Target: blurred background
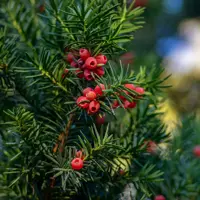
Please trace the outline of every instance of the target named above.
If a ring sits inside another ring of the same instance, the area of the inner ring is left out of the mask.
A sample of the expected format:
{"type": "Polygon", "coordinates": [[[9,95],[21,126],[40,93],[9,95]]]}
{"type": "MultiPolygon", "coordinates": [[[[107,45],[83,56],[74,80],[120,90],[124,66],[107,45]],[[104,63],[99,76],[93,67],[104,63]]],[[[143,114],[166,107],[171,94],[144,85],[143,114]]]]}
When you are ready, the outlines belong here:
{"type": "MultiPolygon", "coordinates": [[[[140,66],[152,67],[154,64],[158,67],[162,66],[166,69],[165,74],[173,74],[168,81],[168,84],[174,86],[167,90],[168,99],[164,104],[162,109],[165,111],[165,116],[164,120],[167,122],[177,123],[181,116],[187,115],[194,112],[199,112],[200,104],[199,97],[200,99],[200,17],[200,0],[136,0],[135,7],[139,6],[146,7],[144,18],[145,22],[144,28],[136,32],[134,41],[127,47],[129,51],[121,57],[125,63],[131,61],[135,70],[140,66]]],[[[131,4],[132,0],[129,1],[131,4]]]]}
{"type": "MultiPolygon", "coordinates": [[[[169,132],[174,136],[172,142],[167,148],[170,152],[168,158],[164,158],[161,163],[156,159],[155,164],[164,171],[164,183],[158,185],[157,193],[163,194],[168,200],[200,200],[200,162],[200,151],[198,155],[195,152],[195,146],[200,149],[200,71],[200,0],[136,0],[136,6],[146,7],[144,18],[145,23],[143,28],[135,33],[135,40],[127,46],[128,52],[121,57],[124,63],[132,61],[132,65],[135,71],[141,66],[146,66],[150,68],[153,66],[166,68],[164,76],[171,74],[171,77],[167,80],[167,84],[173,86],[167,89],[160,107],[161,111],[164,113],[163,120],[167,127],[169,132]],[[194,115],[198,116],[194,118],[189,118],[194,115]]],[[[167,147],[163,145],[164,150],[167,147]]]]}

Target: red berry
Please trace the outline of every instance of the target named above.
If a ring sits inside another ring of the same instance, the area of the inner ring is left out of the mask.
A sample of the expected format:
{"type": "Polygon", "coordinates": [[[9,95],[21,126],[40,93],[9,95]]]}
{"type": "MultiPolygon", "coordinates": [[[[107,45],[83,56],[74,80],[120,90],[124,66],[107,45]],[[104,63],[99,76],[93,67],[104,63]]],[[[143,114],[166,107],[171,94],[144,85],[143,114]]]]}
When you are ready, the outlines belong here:
{"type": "Polygon", "coordinates": [[[129,106],[129,108],[135,108],[137,104],[136,102],[131,102],[129,106]]]}
{"type": "Polygon", "coordinates": [[[164,196],[162,195],[157,195],[154,200],[166,200],[164,196]]]}
{"type": "Polygon", "coordinates": [[[70,54],[69,52],[67,56],[67,60],[70,64],[73,60],[74,62],[74,56],[70,51],[70,54]]]}
{"type": "Polygon", "coordinates": [[[151,140],[147,142],[147,151],[148,153],[152,153],[152,154],[156,152],[157,146],[157,145],[153,140],[152,142],[151,140]]]}
{"type": "Polygon", "coordinates": [[[90,70],[86,69],[84,71],[84,78],[89,81],[93,80],[94,79],[92,75],[90,70]]]}
{"type": "Polygon", "coordinates": [[[116,100],[115,99],[112,105],[112,108],[115,109],[119,107],[120,105],[118,101],[116,100]]]}
{"type": "Polygon", "coordinates": [[[72,160],[71,165],[72,169],[77,170],[79,170],[83,168],[83,160],[80,158],[76,158],[72,160]]]}
{"type": "Polygon", "coordinates": [[[135,7],[143,7],[147,6],[148,0],[136,0],[134,6],[135,7]]]}
{"type": "Polygon", "coordinates": [[[101,125],[105,123],[105,114],[101,115],[99,113],[96,117],[96,123],[99,125],[101,125]]]}
{"type": "Polygon", "coordinates": [[[99,54],[101,55],[98,55],[95,57],[97,62],[97,64],[105,65],[107,62],[107,57],[105,55],[99,54]]]}
{"type": "Polygon", "coordinates": [[[127,100],[125,100],[124,103],[124,108],[127,108],[125,109],[129,108],[129,106],[131,103],[127,100]]]}
{"type": "Polygon", "coordinates": [[[70,71],[68,69],[64,69],[64,74],[66,74],[70,71]]]}
{"type": "Polygon", "coordinates": [[[68,69],[64,69],[64,71],[62,75],[62,78],[65,78],[66,74],[67,75],[69,71],[68,69]]]}
{"type": "Polygon", "coordinates": [[[83,48],[79,50],[79,52],[81,59],[85,60],[91,56],[90,52],[86,49],[83,48]]]}
{"type": "Polygon", "coordinates": [[[136,87],[135,90],[135,91],[141,95],[143,95],[145,92],[144,88],[140,87],[136,87]]]}
{"type": "Polygon", "coordinates": [[[85,88],[82,92],[85,97],[87,93],[91,91],[93,91],[93,89],[89,87],[87,88],[85,88]]]}
{"type": "Polygon", "coordinates": [[[88,60],[85,61],[85,65],[88,69],[92,70],[96,68],[97,66],[97,62],[95,58],[94,57],[90,57],[86,59],[88,60]]]}
{"type": "Polygon", "coordinates": [[[77,62],[73,61],[69,64],[73,67],[75,68],[79,68],[77,67],[79,66],[77,62]]]}
{"type": "Polygon", "coordinates": [[[43,13],[45,10],[45,6],[44,5],[40,5],[39,8],[40,13],[43,13]]]}
{"type": "Polygon", "coordinates": [[[98,112],[100,108],[100,106],[99,102],[95,101],[91,101],[93,102],[90,102],[88,110],[89,115],[90,114],[94,114],[98,112]]]}
{"type": "Polygon", "coordinates": [[[94,91],[90,91],[86,94],[86,98],[91,101],[94,101],[92,100],[96,99],[97,96],[95,92],[94,91]]]}
{"type": "Polygon", "coordinates": [[[129,94],[128,91],[124,90],[123,91],[122,95],[119,96],[121,100],[126,100],[126,99],[123,95],[124,93],[128,95],[129,94]]]}
{"type": "Polygon", "coordinates": [[[76,73],[77,77],[82,78],[84,77],[84,74],[82,70],[77,69],[75,73],[76,73]]]}
{"type": "Polygon", "coordinates": [[[200,145],[196,146],[195,146],[193,150],[193,154],[197,157],[200,158],[200,145]]]}
{"type": "Polygon", "coordinates": [[[83,160],[85,156],[84,156],[82,151],[80,150],[76,152],[76,156],[77,158],[81,158],[83,160]]]}
{"type": "Polygon", "coordinates": [[[132,64],[133,62],[134,57],[133,53],[129,52],[128,52],[124,54],[123,54],[120,59],[121,59],[123,64],[132,64]]]}
{"type": "Polygon", "coordinates": [[[94,90],[97,95],[102,96],[103,94],[103,90],[105,90],[105,86],[102,84],[98,85],[97,85],[94,90]]]}
{"type": "Polygon", "coordinates": [[[102,76],[105,74],[104,68],[102,67],[98,67],[95,71],[96,74],[101,77],[102,76]]]}
{"type": "Polygon", "coordinates": [[[120,168],[119,173],[122,177],[125,173],[126,172],[122,169],[121,170],[120,168]]]}
{"type": "Polygon", "coordinates": [[[76,102],[79,107],[84,109],[88,108],[89,104],[89,102],[87,98],[83,96],[80,96],[77,100],[76,102]]]}
{"type": "Polygon", "coordinates": [[[130,102],[127,100],[125,100],[124,103],[124,108],[135,108],[136,106],[136,102],[130,102]]]}
{"type": "Polygon", "coordinates": [[[137,88],[132,84],[125,84],[124,86],[129,89],[131,90],[135,90],[137,88]]]}

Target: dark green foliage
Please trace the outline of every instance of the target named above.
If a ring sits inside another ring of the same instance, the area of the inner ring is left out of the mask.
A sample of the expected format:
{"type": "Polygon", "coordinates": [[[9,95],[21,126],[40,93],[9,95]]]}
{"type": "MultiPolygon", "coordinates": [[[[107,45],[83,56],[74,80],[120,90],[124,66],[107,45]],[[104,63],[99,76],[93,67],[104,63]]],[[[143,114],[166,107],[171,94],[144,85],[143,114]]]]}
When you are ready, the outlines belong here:
{"type": "Polygon", "coordinates": [[[106,72],[103,78],[98,77],[92,82],[77,78],[74,71],[65,60],[65,51],[76,50],[82,47],[90,49],[93,55],[104,53],[111,58],[122,50],[124,42],[128,42],[133,38],[132,33],[141,27],[140,16],[144,10],[140,8],[134,9],[126,7],[126,1],[120,2],[113,0],[50,0],[45,2],[45,10],[43,14],[39,14],[38,5],[32,0],[28,1],[20,0],[14,1],[10,0],[2,9],[5,18],[1,22],[7,32],[2,30],[0,48],[0,78],[1,82],[0,95],[0,129],[3,140],[0,172],[0,192],[3,199],[117,199],[121,198],[125,186],[132,183],[137,191],[137,199],[143,199],[152,195],[153,186],[155,182],[161,181],[162,172],[155,167],[149,160],[150,154],[146,152],[145,141],[151,139],[159,143],[167,138],[165,128],[159,118],[159,114],[155,105],[159,103],[157,96],[165,81],[160,76],[163,70],[159,68],[154,68],[149,72],[142,68],[140,72],[136,75],[119,62],[115,63],[111,61],[104,67],[106,72]],[[101,111],[109,114],[111,118],[117,118],[111,104],[117,92],[128,99],[132,98],[122,90],[129,91],[133,96],[138,94],[124,87],[124,83],[133,83],[138,86],[143,86],[147,92],[143,99],[134,98],[138,103],[138,108],[124,115],[125,127],[120,120],[101,127],[95,125],[95,116],[89,116],[76,105],[76,98],[80,96],[83,89],[89,86],[93,87],[101,83],[106,85],[105,96],[101,103],[101,111]],[[85,156],[83,169],[79,171],[72,170],[71,161],[75,157],[76,151],[82,149],[85,156]],[[63,70],[67,68],[69,72],[66,77],[62,78],[63,70]],[[120,176],[119,169],[124,169],[125,174],[120,176]]]}
{"type": "Polygon", "coordinates": [[[131,33],[135,31],[139,28],[141,28],[140,16],[144,10],[139,8],[140,9],[131,10],[131,6],[128,10],[125,3],[120,3],[115,0],[98,1],[94,0],[66,1],[59,1],[51,0],[47,6],[47,17],[45,16],[50,24],[51,28],[49,34],[55,38],[56,43],[52,43],[51,41],[44,39],[50,45],[61,50],[62,51],[64,46],[69,49],[73,48],[78,49],[87,46],[87,48],[92,50],[94,55],[100,52],[105,53],[116,53],[116,50],[120,50],[121,48],[119,44],[121,42],[128,42],[133,38],[131,33]],[[130,20],[134,20],[132,24],[130,20]]]}

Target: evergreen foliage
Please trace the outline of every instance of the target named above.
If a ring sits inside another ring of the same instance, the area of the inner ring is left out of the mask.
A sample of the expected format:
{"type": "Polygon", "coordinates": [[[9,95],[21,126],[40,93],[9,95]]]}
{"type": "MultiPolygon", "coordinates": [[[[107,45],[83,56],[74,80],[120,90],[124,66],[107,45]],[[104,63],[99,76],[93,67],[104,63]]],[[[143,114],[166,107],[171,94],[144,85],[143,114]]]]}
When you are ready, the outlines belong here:
{"type": "MultiPolygon", "coordinates": [[[[155,183],[162,180],[162,173],[150,159],[153,155],[147,151],[148,141],[153,141],[158,144],[169,139],[165,127],[161,121],[157,106],[160,100],[160,90],[167,87],[162,83],[168,78],[160,78],[164,69],[154,67],[149,71],[142,67],[137,75],[118,60],[117,62],[110,61],[122,51],[124,51],[124,43],[133,39],[133,32],[140,28],[143,23],[141,19],[142,8],[133,9],[134,3],[127,7],[126,1],[108,0],[50,0],[41,5],[34,0],[11,0],[1,6],[2,17],[1,21],[2,28],[0,36],[0,130],[3,140],[0,172],[0,198],[6,199],[122,199],[124,188],[129,184],[133,184],[137,192],[132,198],[141,200],[151,196],[155,190],[155,183]],[[109,62],[105,66],[105,75],[101,77],[96,77],[94,81],[89,82],[76,76],[75,71],[66,61],[67,53],[82,48],[88,48],[94,57],[100,53],[104,54],[109,58],[109,62]],[[100,114],[106,113],[108,119],[104,125],[100,126],[96,124],[95,117],[88,114],[77,106],[76,100],[81,94],[83,89],[87,87],[94,87],[103,83],[106,88],[104,92],[104,99],[100,101],[101,107],[100,114]],[[73,170],[70,163],[76,156],[77,150],[82,150],[84,157],[84,167],[79,171],[73,170]],[[128,100],[134,97],[138,105],[134,110],[126,110],[121,99],[115,94],[119,94],[128,100]],[[137,97],[138,93],[125,87],[128,82],[144,88],[146,93],[142,96],[137,97]],[[112,108],[112,101],[117,99],[122,108],[117,111],[112,108]],[[65,69],[69,71],[63,79],[62,75],[65,69]],[[123,120],[119,118],[124,114],[123,120]]],[[[155,156],[159,155],[159,150],[155,156]]]]}

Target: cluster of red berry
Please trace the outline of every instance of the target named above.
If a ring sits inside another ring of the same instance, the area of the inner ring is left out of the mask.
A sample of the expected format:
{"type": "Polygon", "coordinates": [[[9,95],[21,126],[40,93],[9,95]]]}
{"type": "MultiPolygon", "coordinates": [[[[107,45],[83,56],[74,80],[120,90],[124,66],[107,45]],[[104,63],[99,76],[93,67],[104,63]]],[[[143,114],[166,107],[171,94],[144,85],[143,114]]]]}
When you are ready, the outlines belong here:
{"type": "Polygon", "coordinates": [[[162,195],[158,195],[153,199],[156,200],[166,200],[164,196],[162,195]]]}
{"type": "MultiPolygon", "coordinates": [[[[103,97],[103,91],[105,90],[105,86],[102,84],[95,86],[95,89],[93,89],[89,87],[83,90],[82,94],[84,95],[82,96],[80,96],[77,100],[76,102],[79,107],[88,111],[86,112],[91,115],[96,113],[98,112],[100,108],[100,104],[98,100],[102,95],[103,97]]],[[[143,88],[141,87],[136,87],[132,84],[125,84],[124,86],[130,90],[135,91],[136,94],[133,95],[133,94],[125,90],[122,92],[129,96],[133,97],[133,99],[132,101],[128,101],[125,97],[119,94],[118,94],[120,99],[122,100],[124,107],[124,108],[128,109],[129,108],[134,108],[136,107],[136,103],[135,99],[140,98],[144,93],[145,92],[143,88]]],[[[119,104],[118,100],[114,100],[112,105],[113,109],[120,107],[120,102],[119,104]]]]}
{"type": "Polygon", "coordinates": [[[105,55],[101,54],[97,55],[96,57],[92,57],[90,52],[89,51],[89,50],[83,48],[79,50],[79,53],[73,52],[68,53],[67,57],[67,61],[69,62],[72,67],[77,68],[76,73],[79,78],[84,78],[88,81],[90,81],[94,80],[94,76],[96,75],[100,77],[104,75],[105,72],[104,71],[103,64],[104,66],[107,62],[107,58],[105,55]]]}
{"type": "Polygon", "coordinates": [[[80,150],[76,152],[76,158],[73,159],[71,163],[71,165],[72,169],[77,170],[79,170],[83,168],[84,164],[83,160],[85,156],[84,156],[82,151],[80,150]]]}
{"type": "Polygon", "coordinates": [[[103,84],[99,84],[101,85],[98,85],[93,89],[89,87],[83,90],[83,93],[82,91],[83,96],[80,96],[77,100],[76,102],[79,107],[88,111],[86,112],[90,115],[94,114],[98,112],[100,108],[100,104],[98,100],[103,94],[103,90],[105,90],[105,86],[103,84]]]}
{"type": "MultiPolygon", "coordinates": [[[[125,90],[123,90],[123,94],[124,93],[128,95],[133,97],[133,102],[132,100],[131,102],[127,100],[124,96],[118,94],[120,99],[122,100],[124,108],[135,108],[137,103],[136,102],[134,99],[139,98],[141,97],[139,96],[142,96],[145,92],[144,88],[140,87],[137,87],[132,84],[125,84],[124,86],[128,89],[136,92],[139,95],[133,95],[129,92],[125,90]]],[[[112,103],[114,104],[112,105],[115,110],[117,108],[120,107],[120,102],[119,104],[118,100],[116,100],[112,103]]]]}

